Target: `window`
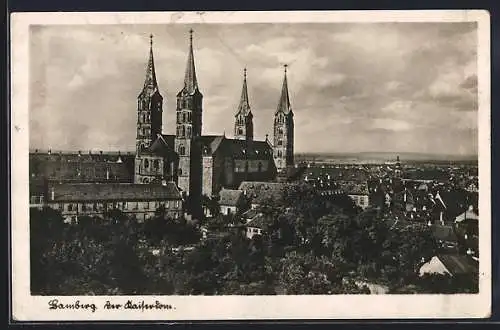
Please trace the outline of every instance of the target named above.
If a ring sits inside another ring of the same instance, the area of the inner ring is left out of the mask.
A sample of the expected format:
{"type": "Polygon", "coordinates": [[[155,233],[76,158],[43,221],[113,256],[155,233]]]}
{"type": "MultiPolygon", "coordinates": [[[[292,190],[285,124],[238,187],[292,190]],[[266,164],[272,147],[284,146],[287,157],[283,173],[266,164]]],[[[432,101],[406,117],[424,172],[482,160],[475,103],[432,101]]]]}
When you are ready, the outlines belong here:
{"type": "Polygon", "coordinates": [[[179,206],[179,202],[177,199],[175,202],[175,208],[178,208],[179,206]]]}
{"type": "Polygon", "coordinates": [[[127,202],[122,202],[122,208],[123,210],[127,209],[127,202]]]}
{"type": "Polygon", "coordinates": [[[243,134],[243,129],[241,128],[238,129],[238,134],[241,135],[243,134]]]}
{"type": "Polygon", "coordinates": [[[147,170],[149,167],[149,163],[148,159],[145,159],[144,164],[144,166],[147,170]]]}
{"type": "Polygon", "coordinates": [[[277,144],[278,146],[282,146],[282,140],[278,140],[277,144]]]}
{"type": "Polygon", "coordinates": [[[160,161],[156,159],[156,161],[155,159],[153,164],[155,165],[153,165],[155,170],[158,170],[160,166],[159,162],[160,161]]]}
{"type": "Polygon", "coordinates": [[[258,171],[261,172],[262,170],[262,162],[259,162],[258,165],[258,171]]]}
{"type": "Polygon", "coordinates": [[[72,204],[68,204],[67,211],[73,211],[73,205],[72,204]]]}
{"type": "Polygon", "coordinates": [[[181,155],[185,155],[185,147],[182,145],[180,145],[179,148],[179,154],[181,155]]]}
{"type": "Polygon", "coordinates": [[[191,128],[189,125],[187,128],[186,136],[189,138],[191,137],[191,128]]]}
{"type": "Polygon", "coordinates": [[[144,205],[144,209],[149,209],[149,201],[147,202],[145,202],[144,205]]]}
{"type": "Polygon", "coordinates": [[[98,210],[97,203],[94,203],[93,206],[93,210],[96,211],[98,210]]]}
{"type": "Polygon", "coordinates": [[[86,204],[82,204],[82,212],[86,212],[87,211],[87,207],[86,204]]]}
{"type": "Polygon", "coordinates": [[[145,121],[145,114],[142,114],[142,123],[146,122],[145,121]]]}
{"type": "Polygon", "coordinates": [[[182,174],[182,170],[180,167],[178,170],[178,175],[181,176],[182,174]]]}

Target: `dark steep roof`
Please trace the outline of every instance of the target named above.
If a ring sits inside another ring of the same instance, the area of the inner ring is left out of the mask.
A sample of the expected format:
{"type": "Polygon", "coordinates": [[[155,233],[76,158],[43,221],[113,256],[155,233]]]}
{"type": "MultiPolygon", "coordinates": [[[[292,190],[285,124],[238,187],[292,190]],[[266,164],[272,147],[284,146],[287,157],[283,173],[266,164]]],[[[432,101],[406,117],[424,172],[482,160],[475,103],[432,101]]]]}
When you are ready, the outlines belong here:
{"type": "Polygon", "coordinates": [[[201,149],[203,155],[211,155],[217,151],[220,145],[225,138],[223,135],[204,135],[202,136],[196,137],[196,141],[199,145],[201,149]]]}
{"type": "Polygon", "coordinates": [[[272,158],[272,149],[268,142],[264,141],[248,141],[236,139],[224,139],[222,142],[221,148],[223,148],[225,153],[232,155],[236,159],[267,159],[272,158]]]}
{"type": "Polygon", "coordinates": [[[176,186],[172,181],[165,185],[155,184],[150,184],[94,183],[62,184],[52,185],[49,189],[49,197],[51,198],[52,190],[54,190],[54,199],[49,200],[56,202],[69,201],[119,200],[143,200],[166,199],[181,199],[180,193],[176,186]]]}
{"type": "Polygon", "coordinates": [[[153,154],[161,156],[166,156],[170,154],[175,153],[175,146],[174,142],[175,136],[173,135],[158,135],[157,139],[153,142],[149,149],[153,154]]]}
{"type": "Polygon", "coordinates": [[[272,159],[272,148],[267,141],[248,141],[237,139],[232,139],[217,135],[205,135],[196,138],[196,140],[200,145],[203,155],[211,155],[220,150],[226,155],[230,155],[235,159],[247,159],[251,160],[266,159],[272,159]]]}

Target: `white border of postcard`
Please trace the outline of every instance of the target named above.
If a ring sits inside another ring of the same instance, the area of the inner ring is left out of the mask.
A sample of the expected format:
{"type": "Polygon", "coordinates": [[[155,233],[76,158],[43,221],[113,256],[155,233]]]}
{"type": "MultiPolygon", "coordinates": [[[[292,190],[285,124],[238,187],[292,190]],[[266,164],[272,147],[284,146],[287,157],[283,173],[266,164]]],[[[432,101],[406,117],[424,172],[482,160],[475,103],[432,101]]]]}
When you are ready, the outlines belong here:
{"type": "Polygon", "coordinates": [[[441,318],[460,318],[489,317],[491,310],[491,232],[490,157],[490,20],[489,12],[476,10],[456,10],[452,11],[413,11],[273,12],[196,12],[182,13],[176,12],[132,13],[15,13],[11,15],[11,204],[12,309],[13,319],[20,321],[157,320],[194,320],[281,319],[321,319],[441,318]],[[98,24],[136,24],[241,23],[372,22],[461,22],[476,21],[478,25],[478,77],[479,99],[478,124],[479,166],[480,252],[480,294],[437,295],[345,295],[265,296],[109,296],[59,297],[30,295],[29,247],[28,164],[29,137],[28,133],[29,25],[98,24]],[[153,303],[158,300],[175,308],[170,310],[105,310],[101,307],[109,300],[113,303],[124,303],[129,299],[153,303]],[[67,304],[78,300],[82,303],[94,303],[99,308],[94,312],[87,310],[48,310],[48,301],[55,298],[67,304]]]}

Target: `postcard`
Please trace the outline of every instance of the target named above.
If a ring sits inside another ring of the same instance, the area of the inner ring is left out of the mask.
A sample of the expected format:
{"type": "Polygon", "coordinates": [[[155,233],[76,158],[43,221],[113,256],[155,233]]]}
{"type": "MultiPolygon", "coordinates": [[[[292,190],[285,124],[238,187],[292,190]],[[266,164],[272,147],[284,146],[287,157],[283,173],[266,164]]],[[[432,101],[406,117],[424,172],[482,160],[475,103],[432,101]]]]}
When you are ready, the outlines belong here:
{"type": "Polygon", "coordinates": [[[491,313],[490,52],[489,13],[476,10],[446,11],[124,12],[14,13],[11,17],[11,288],[12,318],[19,321],[184,320],[299,320],[428,318],[485,318],[491,313]]]}

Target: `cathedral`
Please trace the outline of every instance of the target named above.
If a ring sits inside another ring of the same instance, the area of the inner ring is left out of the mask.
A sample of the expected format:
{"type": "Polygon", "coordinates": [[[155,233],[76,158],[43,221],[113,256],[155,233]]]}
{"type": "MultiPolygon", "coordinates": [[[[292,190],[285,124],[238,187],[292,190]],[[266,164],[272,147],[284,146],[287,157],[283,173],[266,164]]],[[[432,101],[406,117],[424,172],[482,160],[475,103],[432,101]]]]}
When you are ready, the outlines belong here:
{"type": "Polygon", "coordinates": [[[175,181],[185,196],[215,195],[222,187],[236,187],[243,181],[265,181],[272,180],[278,172],[293,164],[293,146],[294,132],[293,114],[289,97],[286,69],[277,109],[274,115],[274,138],[272,142],[266,137],[265,141],[254,140],[253,114],[251,110],[247,85],[246,68],[244,70],[242,91],[239,104],[235,110],[234,138],[229,138],[224,135],[202,136],[203,96],[197,80],[193,47],[193,30],[190,34],[188,55],[184,78],[184,85],[177,94],[176,107],[176,128],[175,135],[166,135],[161,132],[163,98],[160,94],[155,71],[152,36],[144,86],[138,97],[137,107],[137,133],[134,182],[139,183],[148,183],[169,180],[175,181]]]}
{"type": "Polygon", "coordinates": [[[203,111],[203,95],[197,79],[193,46],[193,31],[190,29],[188,53],[183,85],[176,97],[176,133],[171,135],[162,133],[163,97],[158,86],[153,53],[153,35],[150,36],[149,58],[147,63],[144,85],[137,98],[137,118],[135,154],[105,153],[84,155],[78,151],[78,156],[69,154],[36,153],[30,154],[30,169],[32,178],[44,177],[50,181],[65,182],[88,182],[97,183],[116,182],[153,185],[175,184],[188,206],[197,208],[203,195],[210,197],[216,196],[222,188],[236,189],[242,181],[273,181],[279,173],[294,165],[294,119],[288,91],[287,70],[285,65],[282,87],[274,117],[273,137],[271,141],[267,135],[264,141],[254,140],[253,118],[248,91],[246,67],[243,72],[243,82],[239,104],[235,109],[234,138],[225,137],[225,133],[221,135],[202,135],[203,111]]]}

